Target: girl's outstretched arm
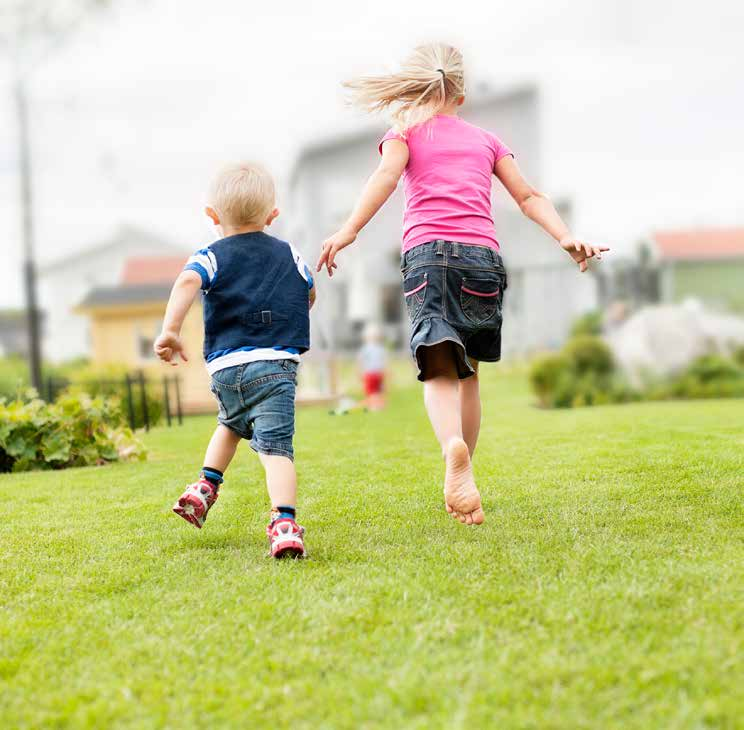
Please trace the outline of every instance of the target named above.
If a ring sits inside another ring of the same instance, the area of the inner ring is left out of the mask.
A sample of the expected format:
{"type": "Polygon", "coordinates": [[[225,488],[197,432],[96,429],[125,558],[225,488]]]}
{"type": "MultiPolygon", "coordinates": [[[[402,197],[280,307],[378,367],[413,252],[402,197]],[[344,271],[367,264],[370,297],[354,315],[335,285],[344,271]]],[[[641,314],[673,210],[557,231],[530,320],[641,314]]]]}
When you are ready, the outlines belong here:
{"type": "Polygon", "coordinates": [[[533,188],[524,178],[512,156],[506,156],[497,162],[494,169],[495,174],[520,207],[521,211],[529,218],[539,225],[558,242],[561,247],[570,254],[582,272],[587,271],[587,259],[594,257],[601,260],[601,254],[610,248],[593,246],[572,236],[568,228],[547,196],[533,188]]]}
{"type": "Polygon", "coordinates": [[[394,191],[407,164],[409,155],[408,147],[403,141],[396,139],[389,139],[382,145],[382,158],[380,164],[367,182],[349,218],[342,228],[324,242],[316,269],[318,273],[324,265],[329,276],[333,276],[333,269],[338,267],[335,261],[336,253],[353,243],[361,229],[371,220],[394,191]]]}

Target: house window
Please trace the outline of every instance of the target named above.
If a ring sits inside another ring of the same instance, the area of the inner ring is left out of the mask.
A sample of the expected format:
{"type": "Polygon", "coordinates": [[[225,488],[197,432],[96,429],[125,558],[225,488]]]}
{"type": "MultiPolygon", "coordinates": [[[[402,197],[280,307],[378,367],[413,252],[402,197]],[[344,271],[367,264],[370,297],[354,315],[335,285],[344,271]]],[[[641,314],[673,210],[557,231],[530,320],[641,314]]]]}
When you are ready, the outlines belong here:
{"type": "Polygon", "coordinates": [[[403,321],[403,304],[402,287],[400,283],[390,284],[381,286],[381,301],[383,322],[386,324],[398,324],[403,321]]]}
{"type": "Polygon", "coordinates": [[[143,361],[150,361],[156,359],[153,348],[155,340],[159,334],[162,324],[160,322],[154,325],[142,325],[137,328],[136,333],[136,350],[138,358],[143,361]]]}

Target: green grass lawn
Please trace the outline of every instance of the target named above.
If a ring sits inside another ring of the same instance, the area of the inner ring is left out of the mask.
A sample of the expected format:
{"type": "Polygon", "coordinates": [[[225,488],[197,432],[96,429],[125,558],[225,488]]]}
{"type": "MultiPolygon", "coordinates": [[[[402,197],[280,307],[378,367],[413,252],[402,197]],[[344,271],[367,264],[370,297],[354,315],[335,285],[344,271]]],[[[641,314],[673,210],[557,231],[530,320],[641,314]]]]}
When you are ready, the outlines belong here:
{"type": "Polygon", "coordinates": [[[268,506],[257,459],[243,447],[204,530],[199,532],[171,513],[169,507],[198,470],[213,419],[189,419],[182,428],[158,429],[147,436],[149,463],[1,477],[4,508],[0,577],[0,727],[461,728],[695,728],[744,726],[744,404],[740,401],[660,403],[548,412],[534,410],[522,379],[488,368],[483,433],[475,465],[488,516],[482,528],[467,528],[452,520],[442,508],[442,468],[416,387],[395,392],[388,412],[331,417],[322,410],[300,411],[296,447],[301,486],[299,519],[306,527],[311,561],[279,562],[266,559],[264,530],[268,506]]]}

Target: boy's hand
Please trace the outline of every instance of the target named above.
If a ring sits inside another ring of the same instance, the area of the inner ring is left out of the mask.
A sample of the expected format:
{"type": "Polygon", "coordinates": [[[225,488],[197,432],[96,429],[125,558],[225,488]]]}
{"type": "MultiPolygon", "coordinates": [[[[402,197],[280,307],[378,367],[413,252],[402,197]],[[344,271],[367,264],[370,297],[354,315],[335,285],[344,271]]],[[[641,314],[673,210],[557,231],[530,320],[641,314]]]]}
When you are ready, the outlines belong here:
{"type": "Polygon", "coordinates": [[[602,258],[601,254],[610,249],[607,247],[597,247],[581,241],[571,236],[566,236],[558,242],[562,248],[571,255],[571,256],[578,265],[581,272],[585,272],[588,268],[587,264],[587,260],[595,256],[598,261],[602,258]]]}
{"type": "Polygon", "coordinates": [[[181,338],[178,334],[170,332],[162,332],[154,342],[153,349],[158,358],[175,366],[177,365],[176,355],[180,355],[181,360],[188,363],[188,358],[185,352],[181,338]]]}
{"type": "Polygon", "coordinates": [[[357,234],[349,229],[343,228],[326,240],[323,244],[320,256],[317,263],[316,270],[318,273],[325,264],[329,276],[333,276],[333,269],[337,268],[335,261],[335,257],[337,253],[355,241],[357,234]]]}

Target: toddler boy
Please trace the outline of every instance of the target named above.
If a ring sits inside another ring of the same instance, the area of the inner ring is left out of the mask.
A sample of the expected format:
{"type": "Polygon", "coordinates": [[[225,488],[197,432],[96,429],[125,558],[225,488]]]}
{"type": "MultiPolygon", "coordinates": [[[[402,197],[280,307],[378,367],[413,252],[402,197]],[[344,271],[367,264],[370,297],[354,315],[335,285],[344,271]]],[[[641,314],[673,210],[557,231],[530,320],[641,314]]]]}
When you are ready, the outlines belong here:
{"type": "Polygon", "coordinates": [[[267,533],[272,557],[304,557],[304,529],[296,523],[296,474],[293,459],[293,443],[296,378],[300,355],[309,349],[309,311],[317,294],[310,271],[294,247],[263,232],[278,215],[273,179],[262,166],[243,162],[223,169],[214,181],[207,214],[220,231],[222,238],[191,256],[173,286],[164,319],[162,332],[153,345],[159,359],[177,365],[177,355],[187,361],[180,335],[185,316],[201,289],[204,319],[204,355],[211,380],[211,389],[219,405],[218,425],[208,445],[199,479],[188,486],[172,510],[200,529],[217,498],[226,471],[242,438],[248,440],[263,466],[272,507],[267,533]]]}

